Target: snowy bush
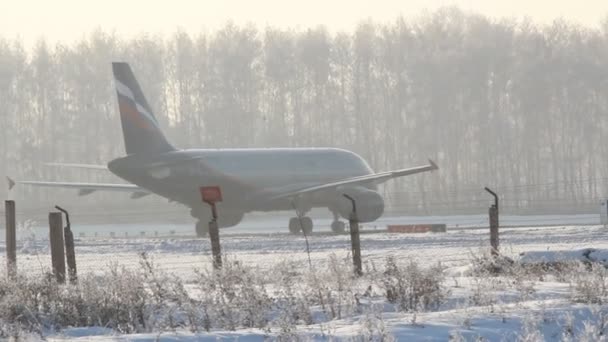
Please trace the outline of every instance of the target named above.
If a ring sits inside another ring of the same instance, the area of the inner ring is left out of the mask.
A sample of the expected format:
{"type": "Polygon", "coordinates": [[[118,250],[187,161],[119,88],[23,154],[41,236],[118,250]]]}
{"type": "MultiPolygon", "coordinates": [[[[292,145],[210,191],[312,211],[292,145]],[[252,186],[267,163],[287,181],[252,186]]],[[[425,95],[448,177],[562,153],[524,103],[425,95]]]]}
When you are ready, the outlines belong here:
{"type": "Polygon", "coordinates": [[[274,273],[275,277],[276,287],[273,294],[275,298],[275,304],[278,311],[278,321],[275,323],[280,327],[282,334],[290,334],[295,328],[296,324],[313,324],[313,318],[311,310],[312,301],[304,292],[302,288],[302,277],[300,273],[293,271],[298,267],[292,263],[285,262],[278,265],[274,273]]]}
{"type": "Polygon", "coordinates": [[[571,294],[573,301],[582,303],[605,304],[608,297],[608,270],[603,265],[594,263],[590,265],[581,264],[576,271],[572,273],[570,283],[571,294]]]}
{"type": "Polygon", "coordinates": [[[509,258],[500,255],[492,256],[489,251],[471,255],[472,264],[470,274],[471,290],[469,300],[472,304],[484,306],[496,304],[500,299],[498,294],[510,288],[514,289],[519,295],[519,300],[525,300],[530,299],[535,292],[535,280],[542,280],[543,275],[548,271],[543,268],[539,268],[535,265],[529,265],[514,261],[509,258]]]}
{"type": "Polygon", "coordinates": [[[18,326],[23,329],[29,331],[40,331],[44,322],[44,313],[48,312],[49,302],[48,298],[50,294],[58,292],[55,282],[48,277],[36,277],[28,278],[20,276],[13,279],[5,278],[0,278],[0,321],[5,322],[9,325],[4,330],[10,330],[18,326]]]}
{"type": "Polygon", "coordinates": [[[449,293],[443,284],[445,278],[441,266],[434,266],[426,270],[419,267],[417,263],[411,261],[404,266],[399,266],[392,257],[387,258],[384,272],[381,278],[381,285],[385,291],[386,298],[389,302],[397,304],[399,309],[405,311],[433,310],[438,308],[444,301],[449,293]]]}
{"type": "Polygon", "coordinates": [[[333,253],[329,258],[327,268],[320,270],[315,269],[308,271],[303,274],[304,290],[301,294],[310,300],[310,305],[319,305],[327,319],[339,319],[346,315],[352,314],[357,306],[357,295],[356,280],[352,270],[352,265],[350,261],[346,259],[338,259],[333,253]]]}
{"type": "Polygon", "coordinates": [[[392,342],[397,340],[388,329],[382,317],[382,313],[377,310],[375,310],[367,314],[359,321],[359,329],[358,336],[352,339],[353,342],[369,342],[373,341],[382,342],[392,342]]]}
{"type": "Polygon", "coordinates": [[[317,323],[351,315],[358,309],[357,280],[353,275],[350,263],[332,256],[325,267],[319,270],[293,271],[293,266],[285,265],[269,272],[246,266],[237,261],[226,260],[221,270],[210,269],[196,272],[197,276],[196,286],[200,291],[192,293],[179,278],[160,271],[146,254],[142,254],[139,268],[131,270],[113,265],[98,275],[88,274],[80,277],[77,284],[60,284],[49,274],[12,279],[0,278],[0,322],[7,326],[2,328],[3,335],[9,335],[11,330],[19,330],[39,332],[56,330],[65,327],[103,326],[124,333],[163,331],[184,328],[194,331],[217,329],[262,328],[279,327],[282,336],[290,336],[296,332],[297,325],[317,323]]]}
{"type": "Polygon", "coordinates": [[[144,288],[143,279],[135,273],[113,267],[105,277],[101,278],[90,276],[82,278],[77,285],[59,285],[52,276],[24,277],[19,277],[13,280],[5,278],[0,281],[0,320],[20,325],[25,329],[31,331],[40,331],[44,329],[54,330],[66,326],[89,326],[94,325],[110,327],[121,332],[145,331],[148,318],[146,308],[148,293],[144,288]]]}
{"type": "Polygon", "coordinates": [[[200,313],[196,309],[197,305],[197,301],[191,298],[180,278],[168,274],[159,270],[145,252],[140,255],[141,275],[148,291],[149,299],[147,309],[150,313],[147,324],[158,330],[172,329],[178,326],[188,325],[192,331],[197,331],[200,323],[195,317],[200,313]]]}
{"type": "Polygon", "coordinates": [[[89,304],[86,311],[80,314],[89,319],[89,325],[94,325],[110,327],[119,331],[127,333],[149,331],[152,327],[146,325],[152,319],[152,313],[148,309],[148,304],[150,300],[150,295],[145,286],[145,279],[141,274],[114,265],[110,267],[110,271],[102,277],[88,277],[81,279],[76,289],[81,289],[81,295],[85,302],[89,304]]]}
{"type": "Polygon", "coordinates": [[[490,251],[484,249],[479,251],[476,253],[471,253],[470,257],[472,261],[471,276],[493,276],[511,274],[516,266],[513,260],[510,259],[501,255],[492,255],[490,251]]]}
{"type": "Polygon", "coordinates": [[[238,327],[256,327],[261,328],[267,326],[273,302],[267,293],[266,285],[260,272],[244,266],[238,261],[227,260],[221,270],[213,270],[197,271],[198,277],[198,285],[201,291],[200,303],[203,307],[205,326],[207,330],[212,327],[218,327],[235,331],[238,327]]]}
{"type": "Polygon", "coordinates": [[[497,291],[500,285],[498,279],[491,277],[478,275],[471,278],[471,282],[470,295],[468,299],[469,303],[478,306],[486,306],[496,304],[498,300],[497,295],[497,291]]]}
{"type": "Polygon", "coordinates": [[[14,279],[0,278],[0,321],[17,324],[27,331],[55,330],[67,326],[101,326],[111,328],[122,333],[145,332],[179,326],[184,324],[173,315],[175,306],[179,308],[180,300],[183,296],[178,297],[181,281],[159,274],[147,260],[143,258],[141,271],[133,271],[113,265],[101,276],[90,275],[81,276],[77,284],[59,284],[51,274],[26,277],[20,276],[14,279]]]}

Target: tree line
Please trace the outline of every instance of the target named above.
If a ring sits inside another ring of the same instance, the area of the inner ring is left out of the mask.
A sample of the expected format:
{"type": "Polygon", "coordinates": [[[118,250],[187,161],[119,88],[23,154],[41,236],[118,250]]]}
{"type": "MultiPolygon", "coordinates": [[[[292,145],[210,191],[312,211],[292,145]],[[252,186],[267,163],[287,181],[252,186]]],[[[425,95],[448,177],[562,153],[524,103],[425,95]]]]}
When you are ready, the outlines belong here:
{"type": "MultiPolygon", "coordinates": [[[[119,60],[130,62],[169,140],[179,147],[283,147],[328,146],[350,149],[365,157],[376,171],[420,165],[430,158],[439,163],[440,171],[392,181],[381,189],[394,211],[405,213],[477,211],[492,201],[482,189],[487,185],[499,191],[505,207],[516,212],[595,208],[608,193],[608,19],[595,29],[560,20],[541,26],[527,20],[494,19],[448,7],[411,19],[398,18],[389,23],[362,22],[351,32],[330,33],[324,26],[300,30],[227,24],[217,31],[194,34],[178,31],[168,37],[145,34],[129,40],[100,30],[75,43],[52,45],[42,39],[30,50],[18,40],[0,39],[0,173],[30,179],[92,181],[117,181],[104,173],[41,166],[44,161],[57,161],[101,164],[125,154],[109,62],[119,60]]],[[[36,204],[61,199],[76,202],[73,191],[53,192],[23,187],[16,195],[36,204]]],[[[98,193],[91,202],[124,204],[128,197],[98,193]]],[[[158,201],[143,199],[145,205],[158,201]]],[[[0,194],[8,196],[5,186],[0,194]]]]}

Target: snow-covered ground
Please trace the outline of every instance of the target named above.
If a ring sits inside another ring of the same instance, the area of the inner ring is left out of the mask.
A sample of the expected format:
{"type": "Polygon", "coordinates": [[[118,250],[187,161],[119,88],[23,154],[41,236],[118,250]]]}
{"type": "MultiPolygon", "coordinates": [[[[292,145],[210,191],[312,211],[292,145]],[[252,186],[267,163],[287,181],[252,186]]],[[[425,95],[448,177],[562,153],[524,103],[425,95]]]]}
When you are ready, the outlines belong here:
{"type": "MultiPolygon", "coordinates": [[[[78,219],[72,217],[72,230],[76,237],[139,237],[143,236],[150,237],[158,236],[163,237],[188,236],[194,235],[194,221],[190,224],[148,223],[113,224],[82,224],[78,219]]],[[[374,222],[362,224],[365,229],[374,230],[380,230],[391,224],[446,224],[448,228],[483,228],[488,226],[488,214],[483,214],[473,215],[414,216],[405,216],[387,215],[374,222]]],[[[567,215],[500,215],[500,224],[504,227],[518,227],[568,225],[595,225],[600,224],[600,214],[569,214],[567,215]]],[[[222,235],[284,233],[288,231],[286,227],[291,216],[286,213],[282,215],[257,214],[247,215],[239,225],[222,230],[222,235]]],[[[316,232],[329,232],[331,220],[324,211],[317,210],[312,213],[316,232]]],[[[27,235],[44,236],[48,234],[48,224],[44,222],[32,222],[28,223],[28,229],[18,232],[19,236],[27,235]]],[[[4,240],[4,234],[0,234],[0,241],[4,240]]]]}
{"type": "MultiPolygon", "coordinates": [[[[380,227],[368,227],[367,233],[361,235],[362,257],[366,267],[382,267],[389,256],[401,263],[413,261],[425,268],[439,264],[444,271],[446,288],[450,294],[445,303],[437,310],[414,313],[399,312],[391,305],[371,306],[353,316],[299,326],[297,332],[305,340],[345,340],[371,334],[393,336],[398,340],[471,340],[481,337],[491,341],[515,340],[519,337],[540,334],[539,340],[561,341],[564,336],[577,339],[585,334],[585,324],[596,327],[608,321],[608,309],[603,306],[572,301],[572,283],[550,277],[526,278],[525,285],[511,285],[515,280],[502,277],[472,277],[469,273],[473,260],[488,251],[489,235],[486,229],[457,228],[452,222],[447,233],[428,233],[406,234],[380,232],[380,227]],[[489,295],[490,300],[475,302],[470,300],[476,292],[489,295]]],[[[132,234],[128,237],[116,233],[114,237],[88,234],[81,238],[76,234],[76,254],[79,274],[102,273],[111,265],[117,264],[136,271],[140,266],[139,253],[146,252],[160,270],[177,276],[187,284],[196,283],[195,269],[207,269],[210,264],[210,245],[208,240],[177,234],[168,237],[140,236],[132,234]]],[[[528,262],[571,259],[601,261],[608,259],[608,231],[600,226],[555,225],[547,227],[502,228],[500,232],[501,253],[513,259],[528,262]]],[[[222,231],[222,252],[231,258],[262,271],[273,272],[283,261],[291,261],[294,269],[306,270],[309,266],[305,237],[286,234],[277,229],[264,229],[258,221],[252,229],[222,231]]],[[[185,330],[148,334],[118,335],[111,330],[100,328],[67,328],[47,336],[51,340],[77,339],[84,340],[156,340],[219,340],[261,341],[278,336],[272,329],[238,329],[234,331],[217,330],[206,333],[193,333],[185,330]]],[[[46,271],[50,268],[49,242],[37,228],[21,226],[18,244],[18,269],[20,273],[34,274],[46,271]]],[[[348,259],[350,251],[350,235],[317,234],[308,237],[311,264],[318,269],[327,268],[331,255],[348,259]]],[[[5,246],[0,244],[0,264],[5,265],[5,246]]],[[[433,217],[418,222],[444,223],[433,217]]],[[[118,232],[125,227],[112,227],[118,232]]]]}
{"type": "MultiPolygon", "coordinates": [[[[187,279],[195,267],[203,267],[209,265],[210,245],[209,239],[183,236],[169,237],[117,237],[76,237],[76,251],[79,270],[83,272],[98,270],[100,266],[117,263],[129,267],[138,267],[138,254],[145,252],[152,256],[161,268],[171,271],[187,279]]],[[[428,233],[406,234],[375,232],[373,228],[364,232],[361,237],[363,259],[368,262],[382,262],[388,255],[403,261],[412,259],[427,265],[439,262],[446,266],[456,266],[468,263],[472,254],[477,254],[489,245],[489,235],[486,229],[464,229],[450,228],[447,233],[428,233]]],[[[503,228],[500,232],[501,251],[505,255],[514,257],[525,251],[569,251],[584,248],[608,248],[608,231],[600,226],[552,226],[554,227],[503,228]]],[[[307,265],[306,241],[303,236],[295,236],[284,233],[226,234],[222,231],[222,252],[257,267],[270,268],[284,260],[293,260],[303,267],[307,265]]],[[[23,228],[18,243],[18,268],[30,272],[50,267],[48,237],[26,233],[29,228],[23,228]]],[[[308,237],[311,259],[320,266],[326,261],[329,254],[345,256],[350,252],[350,235],[315,234],[308,237]]],[[[4,246],[0,244],[0,263],[4,265],[4,246]]]]}

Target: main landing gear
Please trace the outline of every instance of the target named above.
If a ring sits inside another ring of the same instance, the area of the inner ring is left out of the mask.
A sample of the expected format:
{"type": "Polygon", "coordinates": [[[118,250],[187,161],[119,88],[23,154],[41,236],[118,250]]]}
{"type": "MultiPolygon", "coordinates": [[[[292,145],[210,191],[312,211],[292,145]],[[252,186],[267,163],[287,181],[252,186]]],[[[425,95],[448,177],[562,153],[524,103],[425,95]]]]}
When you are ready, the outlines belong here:
{"type": "MultiPolygon", "coordinates": [[[[310,235],[313,231],[313,222],[311,218],[307,216],[299,217],[294,217],[289,220],[289,232],[292,234],[299,234],[302,230],[306,235],[310,235]]],[[[331,224],[331,229],[333,233],[339,234],[344,233],[346,226],[344,222],[338,220],[337,216],[331,224]]]]}
{"type": "Polygon", "coordinates": [[[301,231],[307,235],[311,234],[313,230],[313,223],[311,218],[306,216],[301,216],[303,217],[295,217],[290,219],[289,222],[289,229],[290,233],[294,234],[298,234],[301,231]]]}
{"type": "Polygon", "coordinates": [[[344,222],[337,220],[336,220],[331,223],[331,228],[332,232],[337,233],[344,233],[345,231],[345,226],[346,226],[344,222]]]}
{"type": "Polygon", "coordinates": [[[339,220],[339,216],[337,213],[333,212],[334,220],[331,224],[331,228],[332,232],[339,234],[340,233],[344,233],[345,229],[345,223],[339,220]]]}

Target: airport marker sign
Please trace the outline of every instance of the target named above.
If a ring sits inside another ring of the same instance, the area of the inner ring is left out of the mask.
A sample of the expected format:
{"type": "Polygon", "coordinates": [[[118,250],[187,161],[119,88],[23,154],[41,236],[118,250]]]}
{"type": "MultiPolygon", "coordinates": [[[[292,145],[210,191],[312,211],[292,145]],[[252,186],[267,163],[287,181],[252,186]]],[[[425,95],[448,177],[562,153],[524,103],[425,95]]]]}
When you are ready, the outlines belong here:
{"type": "Polygon", "coordinates": [[[200,191],[202,199],[202,201],[211,204],[219,202],[223,201],[222,200],[222,195],[221,190],[219,186],[203,186],[205,187],[200,187],[200,191]]]}

